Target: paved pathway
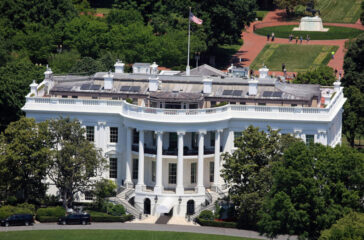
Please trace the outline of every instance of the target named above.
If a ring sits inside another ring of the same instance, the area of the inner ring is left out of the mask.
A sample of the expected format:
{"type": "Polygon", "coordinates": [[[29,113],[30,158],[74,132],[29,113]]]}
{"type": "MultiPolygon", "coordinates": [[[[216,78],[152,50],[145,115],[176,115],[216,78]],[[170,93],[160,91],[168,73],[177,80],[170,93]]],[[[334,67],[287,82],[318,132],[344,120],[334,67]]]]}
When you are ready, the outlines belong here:
{"type": "MultiPolygon", "coordinates": [[[[242,33],[242,37],[244,41],[243,45],[240,49],[234,56],[235,59],[241,59],[241,63],[236,64],[242,66],[250,66],[254,60],[268,42],[266,36],[257,35],[253,31],[255,27],[264,27],[285,25],[289,25],[300,24],[297,22],[288,22],[284,20],[284,10],[275,10],[277,11],[272,11],[267,14],[263,21],[257,21],[253,23],[242,33]]],[[[328,66],[338,70],[338,72],[343,71],[343,67],[345,52],[345,44],[346,40],[312,40],[307,43],[307,41],[303,41],[303,44],[316,45],[333,45],[340,46],[336,53],[334,59],[330,60],[328,66]]],[[[324,25],[333,26],[349,27],[364,30],[364,26],[359,21],[354,24],[328,23],[324,25]]],[[[289,43],[288,39],[276,38],[275,39],[274,43],[287,44],[289,43]]],[[[295,40],[290,43],[295,45],[295,40]]],[[[275,74],[279,75],[279,72],[275,72],[275,74]]]]}
{"type": "MultiPolygon", "coordinates": [[[[136,230],[159,231],[182,232],[186,232],[207,234],[222,235],[231,236],[252,238],[259,239],[268,239],[260,235],[256,232],[252,231],[224,228],[206,227],[196,226],[168,225],[153,224],[131,223],[93,223],[90,225],[68,225],[64,226],[53,223],[40,223],[33,226],[24,227],[26,226],[10,227],[0,227],[0,232],[9,231],[39,230],[47,230],[80,229],[93,230],[97,229],[110,230],[136,230]]],[[[280,236],[276,239],[282,240],[286,240],[288,236],[280,236]]],[[[296,239],[294,236],[289,239],[296,239]]]]}

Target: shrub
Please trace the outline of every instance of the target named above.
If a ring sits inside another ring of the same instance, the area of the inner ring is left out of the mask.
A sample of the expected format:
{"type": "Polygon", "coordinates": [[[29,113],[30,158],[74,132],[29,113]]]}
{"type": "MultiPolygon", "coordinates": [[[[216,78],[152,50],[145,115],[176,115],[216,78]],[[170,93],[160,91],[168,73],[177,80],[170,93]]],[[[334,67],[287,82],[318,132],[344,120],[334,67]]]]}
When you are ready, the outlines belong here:
{"type": "Polygon", "coordinates": [[[125,214],[125,209],[123,205],[117,204],[116,205],[112,204],[110,207],[110,204],[107,210],[108,214],[115,216],[121,216],[125,214]]]}
{"type": "Polygon", "coordinates": [[[40,217],[54,217],[58,219],[60,217],[65,216],[66,211],[65,210],[63,207],[59,206],[55,207],[40,208],[38,209],[36,214],[37,216],[37,220],[41,221],[40,220],[40,217]]]}
{"type": "Polygon", "coordinates": [[[123,222],[130,221],[135,217],[132,215],[114,216],[92,216],[91,214],[91,221],[94,222],[123,222]]]}
{"type": "Polygon", "coordinates": [[[215,220],[206,220],[199,217],[199,218],[196,219],[197,223],[198,223],[203,226],[221,227],[226,228],[237,228],[237,223],[233,222],[213,221],[215,220]]]}
{"type": "Polygon", "coordinates": [[[33,215],[35,212],[35,206],[32,204],[26,203],[22,203],[20,204],[19,204],[15,207],[19,208],[26,209],[32,212],[33,215]]]}
{"type": "Polygon", "coordinates": [[[130,221],[134,219],[134,216],[130,214],[126,214],[120,217],[121,218],[121,222],[123,222],[130,221]]]}
{"type": "Polygon", "coordinates": [[[27,208],[22,208],[22,207],[6,205],[7,206],[0,207],[0,219],[4,219],[14,214],[33,214],[35,213],[31,210],[27,208]]]}
{"type": "Polygon", "coordinates": [[[36,219],[40,222],[58,222],[59,217],[49,216],[39,216],[37,215],[36,219]]]}
{"type": "Polygon", "coordinates": [[[212,211],[208,210],[206,210],[202,211],[199,215],[199,218],[205,220],[214,220],[214,213],[213,215],[212,211]]]}

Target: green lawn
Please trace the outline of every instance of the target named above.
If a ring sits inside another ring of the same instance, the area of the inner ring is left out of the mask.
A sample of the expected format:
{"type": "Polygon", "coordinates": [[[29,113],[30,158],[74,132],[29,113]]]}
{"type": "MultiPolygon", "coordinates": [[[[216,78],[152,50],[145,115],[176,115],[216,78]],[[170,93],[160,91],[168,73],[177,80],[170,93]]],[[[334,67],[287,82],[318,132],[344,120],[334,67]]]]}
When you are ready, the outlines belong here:
{"type": "Polygon", "coordinates": [[[230,62],[232,55],[236,54],[241,47],[243,43],[243,42],[241,39],[238,44],[234,44],[228,45],[229,44],[222,45],[218,45],[218,46],[215,50],[215,58],[216,68],[221,69],[225,69],[230,66],[230,62]]]}
{"type": "Polygon", "coordinates": [[[279,38],[288,38],[291,33],[295,36],[301,36],[305,39],[308,34],[312,40],[326,40],[345,39],[349,39],[354,38],[363,33],[364,31],[352,28],[339,27],[333,26],[325,26],[325,28],[329,28],[329,32],[313,32],[297,31],[293,31],[293,27],[299,27],[296,25],[288,25],[284,26],[276,26],[257,29],[255,33],[266,36],[268,33],[270,34],[274,32],[275,36],[279,38]]]}
{"type": "Polygon", "coordinates": [[[359,19],[361,11],[360,5],[362,0],[317,0],[318,3],[316,4],[315,8],[320,10],[322,19],[323,18],[324,23],[325,22],[349,23],[355,23],[359,19]]]}
{"type": "Polygon", "coordinates": [[[13,240],[102,240],[115,240],[119,239],[124,240],[194,240],[248,240],[248,238],[233,237],[227,236],[213,235],[203,234],[171,232],[143,231],[121,230],[43,230],[39,231],[24,231],[4,232],[0,232],[0,239],[13,240]]]}
{"type": "Polygon", "coordinates": [[[270,11],[259,10],[257,11],[256,12],[256,16],[259,20],[263,20],[268,13],[270,11]]]}
{"type": "Polygon", "coordinates": [[[332,51],[337,51],[338,47],[336,46],[311,45],[282,44],[267,44],[252,63],[251,68],[257,70],[261,67],[263,63],[271,70],[276,71],[281,71],[282,63],[285,63],[287,71],[292,72],[302,72],[306,71],[312,67],[316,67],[321,65],[325,65],[330,61],[332,51]]]}

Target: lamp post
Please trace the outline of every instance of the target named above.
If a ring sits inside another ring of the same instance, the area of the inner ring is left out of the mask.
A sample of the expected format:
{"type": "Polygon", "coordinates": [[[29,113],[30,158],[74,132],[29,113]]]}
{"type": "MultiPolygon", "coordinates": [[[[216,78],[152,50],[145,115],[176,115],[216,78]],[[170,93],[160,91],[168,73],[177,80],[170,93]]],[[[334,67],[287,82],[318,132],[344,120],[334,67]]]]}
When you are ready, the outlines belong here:
{"type": "Polygon", "coordinates": [[[178,200],[179,204],[181,204],[182,200],[181,196],[179,196],[178,200]]]}
{"type": "Polygon", "coordinates": [[[156,195],[154,199],[155,203],[159,202],[158,201],[158,196],[156,195]]]}

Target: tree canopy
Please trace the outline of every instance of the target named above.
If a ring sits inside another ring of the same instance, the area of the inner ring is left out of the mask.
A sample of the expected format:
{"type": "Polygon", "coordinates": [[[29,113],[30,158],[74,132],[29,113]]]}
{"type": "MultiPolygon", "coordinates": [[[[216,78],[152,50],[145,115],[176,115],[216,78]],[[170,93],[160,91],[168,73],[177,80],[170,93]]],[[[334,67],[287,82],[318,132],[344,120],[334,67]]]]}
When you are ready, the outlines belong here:
{"type": "Polygon", "coordinates": [[[320,66],[316,68],[315,68],[303,73],[300,72],[294,80],[294,83],[307,84],[318,84],[324,86],[332,86],[335,81],[336,81],[336,77],[334,71],[331,67],[327,66],[320,66]]]}

